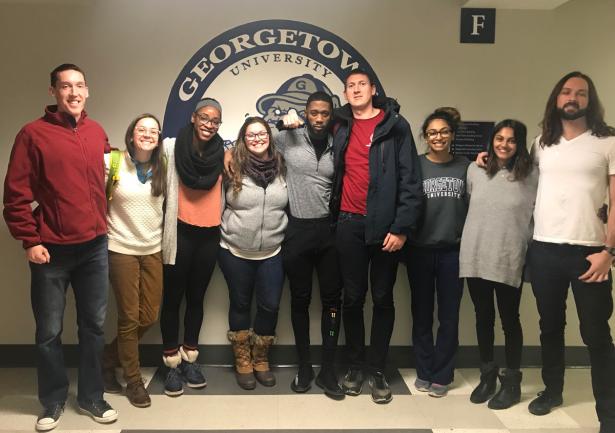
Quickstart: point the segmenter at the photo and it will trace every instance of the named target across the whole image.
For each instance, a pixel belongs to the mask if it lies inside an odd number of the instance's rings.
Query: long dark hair
[[[166,159],[163,152],[162,135],[161,124],[157,117],[149,113],[143,113],[136,117],[129,125],[126,131],[125,140],[126,147],[130,156],[134,156],[134,150],[135,148],[133,140],[134,130],[139,121],[146,118],[150,118],[156,121],[160,132],[158,136],[158,142],[156,147],[153,151],[150,160],[152,173],[151,186],[152,195],[155,196],[166,195]]]
[[[250,153],[245,142],[245,136],[247,128],[254,123],[258,123],[264,126],[268,134],[269,140],[269,145],[267,151],[267,156],[275,161],[276,169],[276,175],[285,175],[285,167],[282,156],[274,147],[272,132],[270,127],[266,121],[260,117],[255,116],[246,118],[239,131],[235,145],[232,151],[233,159],[231,165],[231,174],[229,180],[235,196],[242,190],[242,179],[247,173],[247,169],[252,163],[249,157]]]
[[[494,141],[495,137],[502,129],[507,127],[512,129],[516,143],[516,153],[509,159],[504,167],[511,172],[513,180],[517,181],[525,179],[531,172],[533,168],[533,161],[527,149],[527,128],[522,122],[512,119],[505,119],[496,124],[491,134],[488,149],[488,155],[486,169],[487,174],[491,178],[500,170],[497,157],[494,150]]]
[[[557,99],[563,87],[568,80],[575,77],[580,78],[586,81],[588,85],[588,104],[585,116],[588,128],[592,131],[592,134],[598,137],[615,136],[615,128],[608,126],[604,120],[604,109],[599,99],[595,85],[589,76],[578,71],[574,71],[567,74],[559,80],[553,89],[547,101],[543,121],[539,124],[542,128],[542,134],[540,140],[540,146],[550,146],[558,142],[563,132],[562,122],[557,109]]]

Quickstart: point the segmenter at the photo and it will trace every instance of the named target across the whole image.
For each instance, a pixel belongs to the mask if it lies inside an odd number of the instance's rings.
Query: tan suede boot
[[[276,385],[276,379],[269,367],[268,357],[269,349],[275,340],[275,336],[264,336],[253,334],[252,344],[253,342],[252,351],[252,363],[254,370],[254,374],[256,378],[262,385],[270,387]]]
[[[232,344],[235,361],[235,375],[237,383],[240,387],[247,390],[253,390],[256,386],[256,382],[253,374],[253,370],[250,344],[252,335],[251,330],[242,330],[238,331],[228,331],[227,336],[228,339]]]

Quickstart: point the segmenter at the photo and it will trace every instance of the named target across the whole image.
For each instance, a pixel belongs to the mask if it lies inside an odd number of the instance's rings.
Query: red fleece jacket
[[[24,249],[40,244],[75,244],[85,242],[107,233],[106,222],[106,203],[104,177],[104,153],[109,151],[108,137],[102,127],[83,112],[77,124],[72,116],[58,111],[55,105],[46,107],[44,116],[24,126],[16,137],[12,150],[4,186],[4,218],[12,235],[23,242]],[[37,205],[33,210],[32,203]]]

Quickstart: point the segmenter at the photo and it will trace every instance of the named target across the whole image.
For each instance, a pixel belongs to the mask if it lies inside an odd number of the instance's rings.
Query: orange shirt
[[[190,225],[202,227],[212,227],[219,226],[221,222],[222,202],[222,176],[219,177],[215,185],[209,190],[199,190],[186,187],[180,180],[178,191],[178,219]]]

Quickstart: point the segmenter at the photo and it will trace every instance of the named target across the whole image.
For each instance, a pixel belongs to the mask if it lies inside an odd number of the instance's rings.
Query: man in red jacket
[[[47,431],[57,426],[67,398],[68,382],[64,364],[61,337],[67,287],[71,284],[75,296],[79,343],[79,369],[77,398],[80,409],[98,422],[107,423],[117,420],[118,413],[104,400],[100,360],[104,342],[103,330],[108,294],[106,207],[103,154],[109,151],[107,136],[99,124],[88,118],[84,108],[89,93],[84,74],[77,65],[63,64],[52,70],[49,92],[58,104],[47,106],[43,117],[25,125],[17,135],[11,154],[4,189],[4,217],[12,236],[22,241],[31,272],[31,298],[36,327],[36,343],[38,355],[38,389],[39,399],[44,409],[36,424],[36,430]]]

